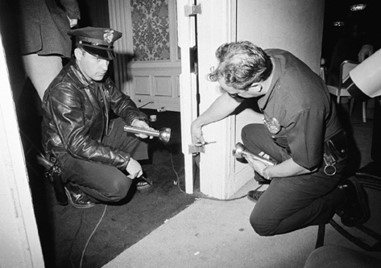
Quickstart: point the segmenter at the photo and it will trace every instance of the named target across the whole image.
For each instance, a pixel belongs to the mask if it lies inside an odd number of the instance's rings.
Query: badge
[[[269,118],[265,115],[264,119],[264,123],[265,125],[268,129],[270,133],[275,134],[279,133],[279,132],[281,129],[280,123],[279,122],[275,117]]]
[[[103,36],[105,42],[110,43],[112,43],[114,36],[114,30],[105,30],[105,32]]]

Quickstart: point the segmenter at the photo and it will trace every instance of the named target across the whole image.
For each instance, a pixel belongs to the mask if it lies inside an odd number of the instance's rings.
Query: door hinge
[[[194,47],[189,48],[189,52],[190,60],[189,59],[190,65],[190,72],[196,74],[197,74],[198,68],[198,61],[197,46],[192,46]]]
[[[185,16],[189,17],[190,16],[194,16],[198,14],[201,14],[201,4],[197,4],[199,5],[185,5],[184,9],[185,13]]]

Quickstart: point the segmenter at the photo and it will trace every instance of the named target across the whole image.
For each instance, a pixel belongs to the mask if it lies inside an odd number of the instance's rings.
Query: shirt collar
[[[273,76],[268,90],[264,96],[258,100],[258,104],[260,109],[263,110],[266,106],[269,100],[271,95],[272,95],[277,84],[281,76],[282,70],[283,68],[281,60],[279,58],[272,56],[271,57],[273,64]]]

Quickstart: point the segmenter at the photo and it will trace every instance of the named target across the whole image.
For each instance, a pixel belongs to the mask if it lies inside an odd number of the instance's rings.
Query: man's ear
[[[256,93],[260,93],[263,89],[263,85],[262,84],[258,82],[254,82],[249,88],[248,90]]]
[[[80,60],[83,55],[83,51],[79,48],[78,47],[74,49],[74,54],[76,59],[79,60]]]

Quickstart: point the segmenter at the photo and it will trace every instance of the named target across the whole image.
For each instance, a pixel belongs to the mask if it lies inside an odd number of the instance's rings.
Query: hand
[[[365,45],[364,44],[358,54],[358,60],[360,63],[373,54],[374,50],[373,46],[368,44]]]
[[[191,128],[192,144],[196,145],[200,145],[200,146],[205,143],[205,142],[202,131],[202,127],[197,125],[193,123],[192,124]]]
[[[141,165],[140,166],[139,162],[132,158],[130,158],[130,160],[127,165],[126,170],[127,171],[129,175],[128,176],[129,178],[134,179],[137,177],[140,177],[143,173]]]
[[[154,129],[149,126],[145,121],[137,119],[135,119],[131,124],[131,126],[135,127],[149,130],[154,131]],[[149,136],[145,134],[135,134],[136,136],[140,138],[145,139],[149,137],[151,140],[153,137],[154,136]]]
[[[74,28],[73,27],[77,26],[78,22],[78,19],[72,19],[68,17],[67,17],[69,21],[70,27],[70,28]]]
[[[259,174],[266,179],[270,180],[271,179],[265,171],[266,168],[270,166],[268,165],[267,165],[263,162],[254,158],[249,155],[248,154],[245,158],[248,162],[249,165]]]

